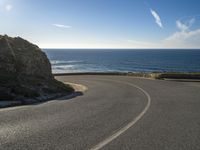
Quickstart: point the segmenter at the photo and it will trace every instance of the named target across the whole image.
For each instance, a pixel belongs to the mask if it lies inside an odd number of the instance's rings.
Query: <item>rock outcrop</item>
[[[19,75],[24,75],[41,77],[48,78],[52,78],[51,70],[51,66],[45,53],[41,51],[38,47],[19,37],[15,38],[12,38],[5,35],[6,36],[0,36],[0,68],[1,72],[5,72],[12,73]]]
[[[0,100],[23,100],[26,104],[26,100],[29,99],[42,100],[42,98],[49,97],[49,95],[63,95],[71,92],[74,90],[69,86],[65,85],[60,82],[55,80],[51,72],[51,66],[49,61],[45,53],[41,51],[39,47],[19,37],[12,38],[5,35],[0,37]]]

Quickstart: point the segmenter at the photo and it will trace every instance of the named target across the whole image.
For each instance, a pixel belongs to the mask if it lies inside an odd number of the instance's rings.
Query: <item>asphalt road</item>
[[[39,149],[56,150],[83,150],[88,149],[95,150],[99,149],[112,150],[200,150],[200,82],[180,82],[153,80],[130,77],[122,76],[83,76],[65,76],[57,77],[60,81],[79,83],[87,86],[88,90],[84,94],[71,99],[65,99],[55,100],[40,104],[12,108],[0,109],[0,149],[5,150],[25,150],[30,149],[35,150]]]

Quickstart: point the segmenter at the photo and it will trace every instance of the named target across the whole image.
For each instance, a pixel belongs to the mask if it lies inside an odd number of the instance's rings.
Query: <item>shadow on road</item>
[[[82,93],[84,92],[76,91],[68,95],[64,96],[56,96],[52,97],[54,96],[41,100],[37,100],[35,99],[20,101],[16,101],[16,103],[9,103],[9,101],[7,101],[7,105],[1,106],[0,104],[0,110],[2,110],[10,107],[17,108],[15,107],[26,106],[30,106],[39,105],[47,102],[54,101],[60,101],[69,100],[76,97],[85,95]]]

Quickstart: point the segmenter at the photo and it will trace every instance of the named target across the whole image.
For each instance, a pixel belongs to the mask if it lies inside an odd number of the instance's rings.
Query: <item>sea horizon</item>
[[[169,50],[169,51],[173,50],[171,51],[176,50],[200,50],[200,48],[40,48],[44,51],[59,50],[87,50],[85,51],[90,50],[115,50],[113,51],[120,50],[126,50],[124,51],[129,50],[134,50],[132,51],[137,50]]]
[[[52,67],[52,73],[73,73],[94,72],[144,72],[148,73],[153,72],[200,72],[200,53],[199,49],[94,49],[42,49],[47,55],[50,60]]]

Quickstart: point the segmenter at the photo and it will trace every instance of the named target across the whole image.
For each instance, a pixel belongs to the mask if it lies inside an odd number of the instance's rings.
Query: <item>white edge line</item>
[[[147,99],[147,103],[145,107],[141,113],[135,118],[125,126],[120,129],[112,135],[108,137],[104,140],[99,143],[90,149],[91,150],[98,150],[102,148],[106,145],[110,143],[110,142],[114,140],[126,131],[131,127],[133,126],[142,118],[149,108],[151,104],[151,98],[149,94],[145,90],[138,86],[137,85],[126,82],[123,82],[111,80],[107,80],[107,81],[111,81],[125,84],[129,85],[138,89],[146,95]]]

